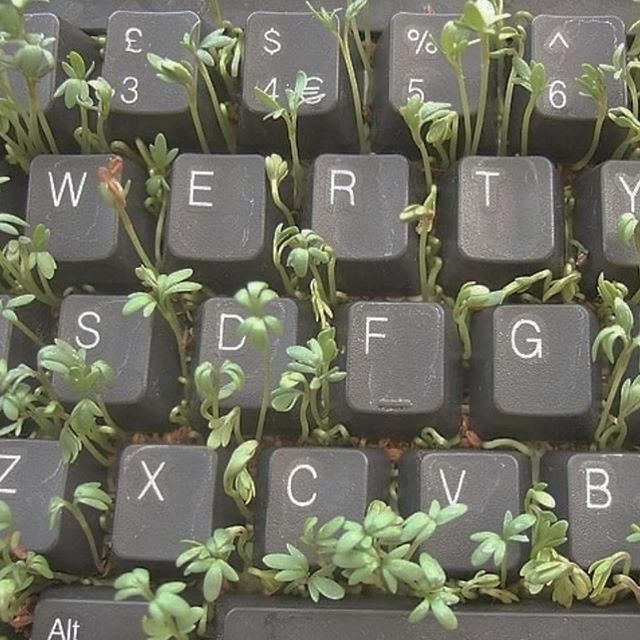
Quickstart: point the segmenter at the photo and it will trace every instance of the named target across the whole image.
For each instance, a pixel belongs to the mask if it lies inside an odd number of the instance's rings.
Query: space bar
[[[418,601],[361,598],[340,603],[326,602],[314,605],[310,602],[285,598],[228,597],[217,612],[217,638],[223,640],[325,640],[351,639],[382,640],[534,640],[599,640],[609,637],[619,640],[637,640],[640,626],[640,608],[627,603],[603,609],[581,605],[566,610],[550,603],[531,602],[515,605],[463,605],[455,608],[459,626],[455,632],[442,630],[431,615],[418,624],[408,623],[408,614]]]

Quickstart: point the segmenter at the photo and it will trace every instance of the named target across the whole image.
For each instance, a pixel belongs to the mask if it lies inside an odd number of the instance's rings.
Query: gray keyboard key
[[[108,166],[111,159],[109,155],[75,156],[42,156],[34,159],[31,165],[26,219],[32,228],[41,223],[52,231],[48,249],[59,264],[56,281],[64,285],[80,285],[88,283],[122,291],[123,287],[138,288],[139,282],[134,272],[140,261],[115,209],[105,201],[100,192],[98,174],[99,168]],[[154,220],[144,208],[146,173],[135,163],[124,159],[122,185],[131,180],[131,189],[127,198],[127,209],[142,243],[148,248],[153,246]]]
[[[417,157],[418,151],[398,110],[407,104],[409,98],[416,96],[425,102],[430,101],[448,103],[460,114],[460,136],[464,140],[464,130],[460,94],[454,69],[439,50],[440,34],[447,21],[458,19],[460,14],[427,14],[422,13],[399,13],[394,15],[377,46],[375,57],[375,86],[373,138],[374,148],[379,151],[394,151]],[[480,88],[480,70],[475,53],[472,48],[464,57],[464,69],[472,115],[476,114]]]
[[[171,409],[180,402],[179,365],[175,339],[164,319],[157,313],[146,319],[141,312],[126,317],[121,312],[127,300],[126,296],[95,296],[71,295],[63,301],[60,311],[58,336],[76,348],[86,349],[88,361],[105,360],[116,373],[113,385],[104,392],[104,398],[114,418],[123,429],[134,431],[161,431],[171,427],[168,418]],[[57,374],[53,375],[54,387],[64,403],[77,402],[77,396]]]
[[[179,156],[173,166],[166,233],[167,259],[167,270],[172,271],[178,268],[189,267],[195,270],[195,279],[212,287],[215,291],[233,294],[256,275],[276,286],[279,282],[272,263],[271,248],[273,232],[280,218],[274,208],[271,196],[267,195],[264,158],[260,156],[188,155]]]
[[[201,304],[196,323],[196,350],[192,366],[196,367],[203,362],[210,362],[219,366],[225,359],[241,365],[246,377],[244,388],[226,400],[221,401],[221,407],[227,409],[237,405],[241,407],[243,424],[255,430],[255,422],[261,405],[263,390],[263,354],[245,339],[238,337],[237,330],[247,311],[232,298],[212,298]],[[281,320],[283,332],[281,336],[272,336],[270,345],[271,363],[271,388],[277,388],[281,374],[285,371],[290,360],[286,353],[287,347],[305,343],[309,336],[310,318],[302,312],[294,301],[289,299],[279,299],[267,305],[267,312]],[[299,427],[296,416],[268,411],[267,424],[276,429]]]
[[[182,150],[201,150],[190,112],[187,92],[182,85],[165,82],[157,77],[157,71],[148,61],[147,54],[153,54],[179,62],[186,61],[194,67],[193,57],[181,43],[184,35],[193,32],[196,43],[200,36],[200,19],[193,11],[155,12],[115,11],[109,19],[103,74],[115,90],[109,123],[110,133],[113,138],[131,141],[138,137],[152,142],[158,132],[164,132],[171,146],[178,146]],[[210,145],[215,145],[216,150],[222,150],[221,136],[213,117],[212,107],[202,87],[199,105],[200,116]],[[171,124],[167,127],[168,118]]]
[[[446,173],[441,183],[438,205],[438,235],[442,242],[443,269],[440,282],[447,292],[455,292],[467,281],[474,280],[492,288],[500,288],[520,275],[550,268],[556,277],[561,275],[564,259],[564,202],[563,189],[558,174],[549,160],[541,157],[511,158],[467,157]]]
[[[61,497],[70,501],[77,486],[86,482],[105,482],[105,472],[93,459],[83,454],[72,464],[64,464],[58,442],[32,439],[1,439],[0,444],[0,496],[11,508],[14,530],[22,532],[20,543],[29,550],[45,555],[53,569],[81,575],[94,572],[95,568],[90,551],[82,530],[75,519],[64,509],[54,529],[50,528],[49,506],[53,497]],[[94,534],[100,545],[101,537],[96,510],[82,508],[92,527]]]
[[[144,566],[165,572],[176,571],[175,560],[187,547],[181,542],[188,539],[206,542],[216,529],[238,523],[238,515],[222,489],[222,477],[227,461],[220,453],[202,446],[170,445],[154,445],[129,445],[122,454],[119,465],[118,488],[113,528],[113,552],[119,567]],[[185,470],[198,482],[186,482]]]
[[[595,561],[621,551],[628,552],[632,560],[632,571],[640,570],[640,546],[626,542],[631,524],[638,522],[637,492],[637,479],[640,474],[640,455],[636,453],[576,453],[556,452],[544,455],[541,463],[540,478],[549,483],[549,491],[556,498],[558,515],[570,522],[565,552],[576,562],[586,568]]]
[[[436,557],[448,574],[460,576],[472,575],[475,570],[471,563],[471,555],[478,544],[470,540],[471,535],[480,531],[501,531],[505,514],[508,509],[515,515],[520,514],[526,492],[531,483],[530,463],[523,455],[504,452],[466,451],[410,451],[402,457],[399,468],[398,490],[401,514],[406,517],[417,511],[428,512],[432,501],[437,500],[443,508],[453,504],[465,504],[469,510],[450,526],[442,526],[423,546],[424,550]],[[508,567],[511,572],[516,572],[528,558],[529,551],[527,545],[511,545],[508,558]]]
[[[313,166],[312,203],[304,225],[315,230],[334,250],[336,255],[338,288],[359,295],[414,295],[418,289],[417,235],[412,227],[399,219],[399,215],[413,199],[410,183],[409,164],[404,157],[392,155],[369,156],[323,155],[316,160]]]
[[[595,294],[598,276],[604,272],[608,279],[621,281],[629,286],[633,292],[638,285],[638,270],[636,254],[632,244],[626,245],[620,237],[618,230],[619,217],[626,212],[640,214],[640,167],[635,161],[608,161],[589,171],[580,174],[576,182],[575,191],[574,236],[588,249],[588,258],[581,269],[584,275],[584,284],[590,293]]]
[[[125,8],[132,11],[167,11],[190,10],[198,12],[203,20],[211,20],[207,0],[102,0],[98,3],[85,0],[51,0],[50,4],[34,1],[33,10],[51,10],[86,31],[105,32],[109,16],[114,11]],[[603,15],[602,0],[505,0],[505,10],[512,14],[519,10],[531,11],[535,16],[540,14],[598,16]],[[243,27],[250,14],[256,11],[306,11],[306,0],[220,0],[224,18]],[[379,32],[386,28],[392,16],[399,12],[425,12],[425,0],[370,0],[372,30]],[[606,13],[619,16],[630,27],[637,19],[637,8],[628,0],[607,0]],[[460,13],[466,0],[431,0],[426,6],[435,13]],[[330,9],[343,8],[341,0],[325,0],[313,4]]]
[[[35,610],[31,640],[83,640],[87,638],[94,640],[111,640],[116,637],[131,640],[145,640],[148,636],[143,632],[141,622],[148,609],[147,603],[142,601],[114,601],[114,590],[108,587],[57,587],[45,590]]]
[[[443,434],[451,436],[457,432],[460,420],[461,380],[459,341],[450,314],[446,308],[437,303],[357,302],[340,311],[337,320],[339,343],[346,345],[345,368],[347,372],[343,398],[335,401],[337,409],[343,413],[352,433],[412,438],[425,426],[436,423]]]
[[[500,436],[540,440],[589,440],[593,434],[600,407],[600,368],[591,362],[591,348],[597,329],[597,320],[593,312],[579,305],[505,305],[476,313],[472,321],[472,353],[470,379],[470,414],[473,427],[485,438]]]
[[[309,13],[271,13],[258,11],[252,14],[247,23],[239,133],[239,144],[242,151],[271,153],[275,151],[290,153],[283,121],[263,120],[270,111],[255,95],[255,87],[262,89],[282,105],[287,103],[286,90],[294,88],[298,71],[304,71],[308,77],[308,83],[304,97],[305,102],[300,109],[298,139],[302,156],[309,157],[328,151],[345,152],[358,150],[352,99],[341,60],[337,40]]]
[[[625,41],[625,25],[620,19],[612,16],[598,17],[582,17],[571,10],[568,16],[537,16],[531,24],[528,42],[528,55],[530,59],[545,65],[549,86],[536,103],[529,138],[529,153],[544,155],[561,161],[574,162],[582,158],[591,144],[593,129],[596,118],[596,103],[586,95],[576,80],[582,73],[582,65],[588,63],[593,65],[610,64],[614,53],[620,44]],[[627,98],[624,80],[614,80],[610,74],[606,74],[610,107],[626,106]],[[612,122],[606,121],[600,153],[609,155],[625,135]],[[515,112],[521,114],[530,95],[523,89],[517,87]],[[521,117],[512,117],[511,142],[519,148]]]
[[[447,640],[454,637],[458,640],[487,640],[519,638],[535,638],[539,640],[597,640],[609,636],[622,640],[636,640],[639,616],[635,603],[622,604],[613,611],[608,609],[578,607],[565,611],[545,603],[527,603],[510,606],[483,604],[476,606],[462,606],[455,609],[459,622],[459,627],[455,634],[440,627],[431,615],[418,625],[408,622],[409,613],[418,601],[393,598],[354,598],[341,603],[325,602],[314,604],[295,598],[273,598],[237,596],[223,599],[216,620],[217,637],[227,640],[243,640],[248,637],[258,640],[297,640],[303,637],[307,640],[329,640],[333,638],[366,638],[370,640],[387,640],[391,638],[402,638],[406,640]]]
[[[261,454],[259,466],[258,493],[256,507],[256,562],[260,562],[265,554],[286,552],[287,543],[298,546],[307,518],[316,517],[320,526],[338,515],[361,523],[368,506],[375,499],[386,500],[391,477],[391,467],[382,449],[364,449],[294,448],[285,447],[266,451]],[[336,491],[336,487],[349,487],[344,491]]]

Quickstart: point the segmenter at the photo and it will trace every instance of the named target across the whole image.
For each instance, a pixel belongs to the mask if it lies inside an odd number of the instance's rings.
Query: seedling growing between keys
[[[266,308],[269,303],[277,299],[278,295],[263,282],[252,282],[235,294],[235,300],[248,310],[249,314],[238,327],[238,335],[243,338],[247,338],[254,347],[263,353],[263,395],[256,430],[255,438],[259,443],[262,439],[271,390],[271,363],[270,340],[272,335],[282,335],[282,325],[279,319],[273,315],[268,314]]]
[[[202,606],[203,614],[198,627],[198,632],[203,635],[207,624],[213,617],[215,610],[214,606],[221,594],[225,583],[236,583],[240,581],[240,577],[229,561],[237,546],[248,539],[249,533],[244,526],[235,526],[224,529],[217,529],[205,544],[192,540],[183,541],[190,547],[176,559],[176,567],[183,568],[184,576],[204,574],[202,581],[202,590],[204,601]]]
[[[39,34],[28,33],[25,26],[25,12],[31,0],[12,0],[12,3],[4,3],[0,8],[0,20],[3,26],[3,35],[0,43],[3,49],[3,54],[0,66],[3,72],[0,76],[0,90],[6,101],[6,106],[3,110],[3,119],[6,123],[0,135],[6,144],[9,156],[27,172],[31,158],[43,153],[58,153],[58,146],[41,103],[39,95],[39,82],[54,70],[54,58],[48,48],[54,41]],[[26,108],[15,93],[8,72],[17,71],[23,79],[26,87],[28,104]],[[13,48],[11,53],[7,52],[6,44]]]
[[[307,442],[313,432],[314,438],[324,444],[335,442],[345,442],[350,434],[343,425],[331,425],[330,417],[331,401],[330,395],[331,385],[343,381],[346,377],[346,373],[333,364],[338,355],[338,350],[334,328],[326,328],[319,333],[317,338],[309,340],[306,347],[300,346],[289,347],[286,354],[293,359],[288,366],[289,370],[281,376],[279,387],[271,393],[271,406],[278,412],[290,412],[299,403],[299,414],[302,431],[299,442]],[[309,419],[310,415],[314,425],[312,430]]]
[[[116,94],[113,88],[103,77],[93,80],[89,80],[96,65],[92,62],[87,69],[85,61],[79,53],[72,51],[68,57],[68,61],[62,61],[62,67],[68,78],[59,86],[54,95],[55,98],[64,97],[65,106],[69,109],[79,108],[81,123],[79,128],[74,132],[74,136],[80,147],[83,154],[100,153],[109,153],[110,146],[105,133],[105,125],[110,113],[112,97]],[[89,112],[96,113],[96,132],[91,131],[89,124]],[[95,103],[90,91],[93,90],[95,97]]]
[[[367,4],[369,0],[348,0],[344,19],[341,24],[339,10],[328,11],[322,7],[318,11],[310,2],[306,2],[307,6],[316,19],[337,39],[342,57],[345,63],[349,80],[354,106],[354,111],[358,133],[360,152],[366,154],[369,150],[368,130],[364,118],[364,109],[363,104],[367,97],[366,82],[364,92],[360,91],[351,53],[351,38],[352,36],[368,78],[372,71],[371,63],[361,38],[357,22],[358,15]]]
[[[192,606],[181,595],[187,587],[185,583],[176,581],[163,584],[155,591],[151,588],[150,574],[146,569],[139,568],[118,577],[113,585],[116,590],[115,600],[119,601],[139,597],[149,602],[149,609],[142,621],[142,629],[149,638],[173,638],[177,640],[189,640],[191,633],[202,618],[204,612],[202,607]]]
[[[197,393],[201,399],[200,414],[206,421],[211,432],[207,441],[207,446],[213,449],[228,446],[234,434],[239,445],[243,440],[240,428],[240,420],[241,410],[239,406],[234,407],[222,416],[220,410],[220,401],[228,398],[245,386],[245,376],[242,367],[226,359],[218,368],[209,362],[202,363],[195,369],[194,378]]]
[[[437,529],[463,515],[467,509],[465,505],[457,504],[442,508],[435,500],[427,513],[417,512],[405,520],[383,502],[374,500],[370,505],[362,523],[347,520],[339,516],[320,526],[317,517],[307,519],[301,541],[309,551],[309,557],[293,544],[287,545],[288,553],[276,553],[265,556],[263,562],[271,571],[252,569],[251,573],[257,576],[269,592],[283,590],[285,594],[307,595],[316,603],[321,596],[333,600],[343,599],[346,592],[345,587],[368,586],[390,594],[405,593],[421,600],[410,615],[409,620],[415,623],[421,621],[431,612],[442,627],[451,630],[457,628],[457,620],[451,607],[460,601],[460,587],[447,583],[446,574],[436,559],[426,553],[421,553],[417,562],[414,558],[418,549],[432,536]],[[473,591],[475,587],[468,586],[468,591]]]
[[[520,152],[522,156],[528,155],[529,139],[531,125],[531,121],[535,107],[540,97],[548,87],[547,77],[545,68],[543,64],[532,61],[528,64],[522,57],[516,56],[513,61],[512,75],[514,84],[523,87],[529,94],[527,105],[524,111],[521,129]]]
[[[13,530],[12,516],[9,505],[5,501],[0,501],[0,620],[7,625],[14,620],[32,598],[48,585],[49,581],[54,580],[56,576],[51,570],[45,557],[24,549],[20,544],[20,532]]]
[[[605,313],[609,316],[607,325],[599,333],[593,345],[592,356],[595,361],[601,351],[612,366],[609,389],[594,438],[599,450],[620,449],[628,438],[628,418],[640,409],[640,377],[633,380],[625,378],[633,355],[640,346],[640,334],[634,335],[634,317],[629,305],[623,300],[627,291],[601,276],[598,283],[598,291],[603,301]],[[619,407],[617,417],[611,413],[619,393]]]
[[[254,90],[257,99],[273,111],[264,116],[264,120],[271,119],[275,120],[282,119],[286,127],[292,161],[291,173],[293,181],[293,203],[294,209],[299,210],[302,203],[304,172],[300,157],[297,137],[298,133],[298,121],[299,111],[304,102],[304,97],[308,84],[308,76],[302,71],[298,71],[294,90],[286,89],[287,104],[283,107],[270,94],[256,86]]]
[[[81,506],[87,506],[100,512],[104,518],[111,510],[113,506],[112,498],[103,490],[98,482],[89,482],[77,486],[74,492],[72,502],[60,497],[52,498],[49,509],[50,525],[52,530],[60,520],[62,510],[66,509],[74,518],[81,528],[89,546],[94,563],[99,573],[104,571],[105,565],[98,547],[91,527]]]

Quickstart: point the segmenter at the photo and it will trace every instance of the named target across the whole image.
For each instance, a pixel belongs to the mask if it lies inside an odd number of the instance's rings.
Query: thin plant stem
[[[204,154],[210,154],[210,149],[204,132],[203,125],[201,120],[197,103],[197,96],[194,89],[190,89],[188,92],[188,97],[189,107],[195,131],[198,138],[201,149]]]
[[[183,330],[174,308],[171,303],[159,307],[162,313],[174,334],[178,348],[180,364],[181,376],[184,382],[185,392],[185,398],[189,403],[191,392],[191,384],[190,380],[187,356],[184,348],[183,339]]]
[[[217,120],[224,138],[227,149],[232,154],[236,153],[236,143],[234,133],[226,116],[222,111],[219,99],[213,83],[206,67],[203,62],[198,59],[198,67],[203,78],[212,103]]]
[[[420,230],[419,239],[419,271],[421,290],[421,295],[424,302],[430,300],[430,296],[428,280],[427,253],[428,232],[424,228]]]
[[[223,17],[219,3],[219,0],[209,0],[210,8],[212,14],[216,23],[216,28],[222,28],[224,25]]]
[[[365,132],[365,126],[363,112],[362,101],[349,45],[348,30],[348,24],[346,24],[343,37],[338,38],[341,51],[346,67],[351,90],[359,142],[360,153],[366,153],[369,151],[367,138]]]
[[[603,127],[607,117],[607,107],[599,107],[598,114],[594,128],[590,147],[582,159],[571,167],[573,171],[578,172],[584,169],[593,158],[598,148],[600,141]]]
[[[37,89],[37,85],[34,84],[32,104],[36,111],[39,123],[45,136],[50,152],[55,155],[59,154],[58,147],[54,136],[43,108],[42,107]]]
[[[271,377],[271,358],[270,345],[267,343],[263,356],[263,392],[261,404],[256,431],[256,435],[255,439],[259,442],[262,440],[271,391],[270,387],[271,385],[270,379]]]
[[[634,78],[633,71],[639,67],[638,63],[630,63],[627,68],[626,79],[629,92],[631,98],[632,110],[633,115],[637,120],[639,113],[639,102],[637,86]]]
[[[422,139],[421,132],[415,128],[411,128],[411,136],[420,153],[425,179],[427,195],[430,192],[433,185],[433,176],[431,166],[431,160],[427,149],[424,140]]]
[[[527,156],[528,154],[529,139],[531,123],[532,118],[537,101],[538,95],[531,93],[523,117],[521,132],[520,151],[522,156]]]
[[[498,155],[506,155],[508,150],[509,131],[510,127],[513,99],[515,87],[515,70],[512,66],[508,79],[505,92],[502,114],[500,137]]]
[[[636,142],[640,141],[640,136],[635,136],[630,132],[625,139],[615,150],[612,155],[612,158],[617,159],[622,159],[625,155],[629,147]]]
[[[461,62],[458,62],[455,66],[456,73],[462,108],[463,114],[465,133],[464,155],[467,156],[471,154],[472,140],[473,133],[471,113],[468,92],[466,84],[466,80]]]
[[[367,49],[362,39],[356,20],[351,20],[351,31],[360,58],[364,69],[364,85],[363,92],[364,102],[366,103],[370,94],[370,86],[373,70],[370,57]]]
[[[37,346],[40,347],[44,346],[44,342],[37,336],[34,331],[23,322],[18,319],[11,323],[18,329]]]
[[[36,104],[37,98],[37,85],[31,81],[27,81],[27,87],[29,103],[28,124],[29,137],[32,139],[38,151],[42,153],[46,153],[46,148],[44,140],[42,136],[38,122],[38,116]]]
[[[82,154],[87,155],[91,153],[90,143],[89,138],[89,131],[88,112],[85,107],[80,106],[81,126],[80,144],[81,148]]]
[[[488,98],[490,67],[491,62],[490,55],[490,38],[486,35],[481,35],[480,41],[481,49],[481,78],[479,102],[474,134],[472,145],[472,153],[476,154],[478,151],[482,134],[487,106]]]
[[[459,139],[459,117],[456,117],[453,121],[452,130],[452,134],[449,146],[449,156],[450,164],[454,164],[457,159]]]
[[[97,116],[96,130],[100,143],[102,153],[108,153],[110,150],[110,146],[108,141],[106,137],[105,128],[105,119],[104,115],[101,110],[99,110]]]
[[[69,501],[63,500],[63,504],[74,517],[81,528],[84,534],[89,546],[94,563],[98,571],[102,572],[104,568],[102,560],[100,556],[94,536],[90,526],[84,514],[80,508]]]
[[[147,254],[141,242],[125,206],[121,201],[115,199],[114,206],[137,254],[144,266],[155,272],[155,267]]]
[[[164,229],[168,205],[168,200],[167,193],[164,192],[156,224],[154,243],[154,255],[156,263],[156,269],[160,271],[163,263],[162,240],[163,242]]]
[[[505,555],[501,563],[500,572],[501,582],[501,586],[503,589],[507,587],[508,571],[508,555],[505,550]]]
[[[304,173],[300,158],[297,139],[297,133],[298,119],[297,113],[285,119],[287,129],[288,137],[292,159],[292,170],[294,209],[299,210],[302,204],[302,197]]]
[[[312,389],[311,392],[310,405],[312,416],[317,428],[322,428],[324,420],[320,413],[318,402],[318,389]]]
[[[335,257],[333,255],[328,262],[327,267],[327,276],[329,292],[329,301],[331,305],[335,305],[337,302],[336,272],[336,266],[337,262]]]
[[[309,266],[315,280],[316,280],[319,294],[325,302],[329,302],[329,296],[328,296],[320,273],[316,265],[311,262]]]
[[[309,399],[307,394],[303,394],[301,404],[299,416],[300,416],[301,434],[299,440],[300,444],[308,441],[310,436],[310,427],[308,419]]]
[[[618,394],[619,389],[627,370],[636,346],[634,342],[630,341],[623,349],[613,368],[610,385],[607,396],[595,434],[595,439],[600,449],[603,443],[602,439],[605,433],[608,422],[614,402]]]
[[[272,180],[270,185],[271,189],[272,198],[275,205],[278,209],[283,215],[289,227],[295,226],[295,221],[293,215],[291,211],[282,200],[279,191],[277,183],[275,180]]]
[[[433,146],[434,146],[440,158],[441,164],[443,168],[448,168],[450,164],[448,154],[444,146],[441,142],[434,142]]]

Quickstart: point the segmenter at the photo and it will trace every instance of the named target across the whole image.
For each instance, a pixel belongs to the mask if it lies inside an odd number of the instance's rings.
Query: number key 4
[[[293,89],[298,71],[304,71],[309,79],[303,97],[304,103],[300,109],[299,138],[302,156],[308,157],[329,151],[357,151],[357,140],[352,99],[336,38],[324,28],[311,13],[280,13],[256,12],[250,16],[247,24],[241,111],[239,127],[240,150],[252,152],[282,152],[288,148],[285,128],[282,122],[263,121],[272,110],[256,97],[255,88],[262,89],[282,106],[287,104],[287,90]]]

